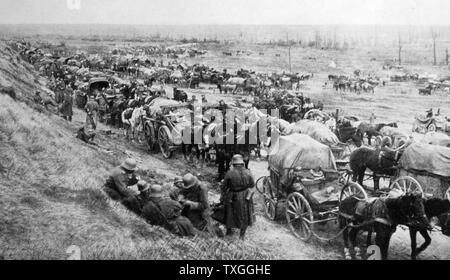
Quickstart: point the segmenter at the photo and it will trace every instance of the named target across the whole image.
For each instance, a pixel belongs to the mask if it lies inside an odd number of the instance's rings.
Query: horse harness
[[[385,154],[385,152],[384,151],[380,151],[378,157],[378,166],[381,167],[382,167],[381,162],[382,158],[384,158],[388,160],[393,161],[394,163],[398,161],[399,157],[399,151],[395,151],[395,154],[394,159],[391,159],[384,156]]]
[[[366,221],[359,225],[355,225],[351,227],[361,227],[372,224],[377,222],[388,226],[392,226],[393,224],[392,220],[389,214],[384,198],[370,198],[370,199],[358,201],[355,207],[354,214],[350,215],[345,213],[340,213],[340,215],[347,219],[354,221],[358,220],[362,220]]]
[[[390,216],[384,199],[380,198],[375,198],[367,200],[359,201],[356,206],[355,216],[368,220],[372,222],[377,222],[388,226],[392,226],[392,220]]]

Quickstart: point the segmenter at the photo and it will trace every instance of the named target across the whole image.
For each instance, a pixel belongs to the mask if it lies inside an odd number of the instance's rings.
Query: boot
[[[243,240],[245,239],[246,229],[247,228],[244,228],[240,230],[240,239]]]

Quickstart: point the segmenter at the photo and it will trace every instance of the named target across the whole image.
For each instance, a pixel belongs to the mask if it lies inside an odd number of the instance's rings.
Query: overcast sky
[[[59,23],[142,24],[272,24],[370,24],[433,25],[450,25],[450,0],[445,0],[81,0],[81,10],[70,10],[67,6],[67,0],[0,0],[0,23]]]

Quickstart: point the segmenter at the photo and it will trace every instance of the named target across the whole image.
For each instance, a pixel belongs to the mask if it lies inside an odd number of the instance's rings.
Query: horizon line
[[[315,23],[289,24],[275,23],[271,24],[265,23],[242,23],[244,24],[236,23],[180,23],[176,24],[154,23],[144,23],[140,24],[132,23],[4,23],[0,22],[0,25],[22,26],[25,25],[78,25],[101,26],[105,25],[124,26],[367,26],[390,27],[450,27],[450,23],[448,24],[396,24],[360,23],[327,23],[319,24]]]

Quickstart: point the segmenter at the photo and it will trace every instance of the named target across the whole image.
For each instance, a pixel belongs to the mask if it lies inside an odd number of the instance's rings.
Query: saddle
[[[383,199],[377,198],[370,198],[370,199],[358,202],[356,206],[355,213],[355,217],[364,220],[378,222],[389,226],[393,224],[390,217],[385,203]]]

